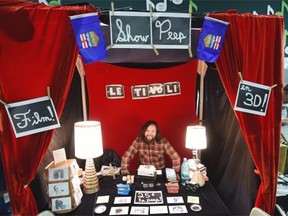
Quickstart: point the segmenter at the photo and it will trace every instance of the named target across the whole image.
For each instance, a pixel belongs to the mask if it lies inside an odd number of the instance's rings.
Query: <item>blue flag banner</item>
[[[218,58],[221,51],[222,46],[224,39],[227,27],[229,23],[224,21],[213,18],[206,16],[205,16],[202,28],[200,33],[197,50],[197,58],[200,60],[206,61],[211,63],[215,62]]]
[[[97,13],[86,13],[88,14],[83,14],[72,16],[70,18],[72,25],[73,30],[75,35],[77,44],[79,48],[80,55],[82,56],[84,63],[90,63],[102,60],[107,57],[107,51],[103,34],[100,24],[100,21]]]

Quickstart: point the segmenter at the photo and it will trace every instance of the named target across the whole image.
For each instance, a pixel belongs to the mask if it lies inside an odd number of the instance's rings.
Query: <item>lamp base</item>
[[[86,159],[85,168],[84,180],[83,185],[83,192],[86,194],[92,194],[98,191],[99,191],[100,187],[99,186],[98,178],[96,174],[96,168],[95,170],[94,160],[90,158],[91,159]]]

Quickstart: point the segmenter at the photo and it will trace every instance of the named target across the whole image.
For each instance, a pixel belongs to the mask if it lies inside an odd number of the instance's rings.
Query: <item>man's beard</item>
[[[148,137],[145,137],[143,141],[145,142],[143,143],[150,144],[155,143],[156,139],[155,141],[155,137],[150,140],[146,138]]]

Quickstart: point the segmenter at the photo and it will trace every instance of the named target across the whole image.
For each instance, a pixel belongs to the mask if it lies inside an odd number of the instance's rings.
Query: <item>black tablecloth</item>
[[[132,206],[153,206],[145,204],[144,205],[134,204],[134,196],[135,190],[143,190],[162,191],[163,197],[163,204],[156,204],[159,205],[171,206],[176,205],[185,205],[187,209],[188,213],[180,214],[173,214],[176,215],[181,215],[185,216],[190,215],[231,215],[227,208],[221,199],[212,185],[209,181],[205,182],[205,185],[195,192],[188,190],[180,184],[179,193],[168,193],[165,185],[166,179],[162,176],[156,178],[153,189],[143,189],[141,182],[137,181],[131,186],[131,190],[128,196],[131,196],[132,200],[130,204],[114,204],[115,197],[120,197],[126,195],[117,195],[117,184],[124,183],[122,180],[122,176],[116,176],[116,180],[111,177],[105,176],[105,177],[99,177],[100,189],[97,193],[91,194],[84,194],[82,198],[81,203],[76,209],[66,214],[69,215],[95,215],[93,216],[102,215],[109,215],[111,207],[124,206],[129,206],[129,214]],[[191,203],[187,203],[187,196],[198,196],[199,200],[202,210],[198,212],[195,212],[190,209]],[[174,204],[175,203],[169,204],[167,202],[167,196],[171,197],[178,196],[183,196],[184,203]],[[105,195],[109,195],[109,203],[98,204],[96,203],[98,196],[102,196]],[[95,207],[101,205],[106,205],[106,211],[101,214],[96,214],[94,211]],[[168,214],[161,214],[161,216],[170,215],[168,209]],[[160,214],[158,214],[152,214],[156,216]]]

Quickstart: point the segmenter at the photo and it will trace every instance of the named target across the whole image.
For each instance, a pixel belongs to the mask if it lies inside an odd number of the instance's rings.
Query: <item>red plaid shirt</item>
[[[161,169],[165,168],[165,153],[171,157],[173,168],[176,172],[180,172],[180,160],[181,160],[179,155],[174,149],[168,141],[164,138],[158,143],[148,144],[144,143],[141,139],[137,138],[139,139],[134,140],[132,144],[126,151],[122,157],[121,166],[121,170],[122,174],[129,174],[129,168],[130,162],[134,157],[137,152],[139,152],[139,157],[141,166],[142,165],[154,165],[157,169]]]

